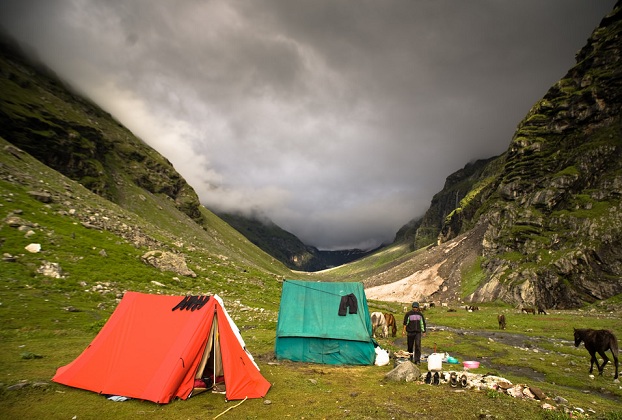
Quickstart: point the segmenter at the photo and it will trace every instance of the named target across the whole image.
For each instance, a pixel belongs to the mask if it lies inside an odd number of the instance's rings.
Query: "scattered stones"
[[[21,381],[6,388],[10,391],[19,390],[29,386],[30,384],[30,383],[26,381]]]
[[[41,389],[49,388],[50,384],[46,382],[30,382],[26,380],[24,380],[9,386],[6,389],[10,391],[22,390],[23,389],[29,387]]]
[[[59,263],[55,263],[46,261],[43,261],[41,266],[37,269],[37,273],[41,274],[45,276],[54,278],[59,279],[64,278],[62,269]]]
[[[26,250],[32,253],[39,253],[41,250],[41,245],[37,243],[31,243],[25,247]]]
[[[565,398],[558,396],[557,395],[554,399],[555,402],[559,404],[568,404],[568,400],[565,399]]]
[[[43,358],[43,356],[32,352],[24,352],[20,355],[22,359],[27,359],[25,360],[32,359],[39,359]]]
[[[28,191],[28,194],[33,198],[41,202],[46,203],[52,203],[53,201],[52,195],[50,193],[43,191]]]
[[[529,388],[531,392],[535,397],[535,398],[539,400],[543,400],[547,398],[544,392],[539,388],[533,386],[529,386],[531,387]]]

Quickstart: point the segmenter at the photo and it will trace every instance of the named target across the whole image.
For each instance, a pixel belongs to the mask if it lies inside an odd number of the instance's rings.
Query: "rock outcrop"
[[[576,57],[577,64],[537,102],[517,128],[507,152],[489,163],[488,173],[494,173],[493,177],[482,177],[466,195],[472,199],[462,201],[444,221],[439,240],[446,241],[469,229],[477,222],[487,224],[482,244],[483,268],[486,280],[468,299],[474,301],[503,300],[511,303],[567,308],[610,297],[622,292],[622,142],[622,49],[622,3],[618,3],[611,14],[605,17]]]

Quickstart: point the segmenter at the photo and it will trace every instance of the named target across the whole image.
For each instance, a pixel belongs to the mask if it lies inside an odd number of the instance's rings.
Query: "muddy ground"
[[[427,329],[430,333],[422,340],[422,357],[434,352],[433,333],[440,331],[449,331],[466,339],[470,335],[488,338],[504,345],[525,349],[529,351],[531,355],[541,355],[555,353],[549,349],[551,343],[560,345],[560,349],[574,347],[574,342],[569,340],[555,338],[535,337],[513,332],[481,330],[463,330],[442,326],[436,326],[429,324]],[[506,365],[499,363],[494,363],[490,360],[502,358],[504,353],[498,353],[491,357],[479,358],[450,352],[449,354],[460,361],[467,360],[475,360],[480,362],[480,367],[484,367],[488,370],[484,373],[504,377],[510,374],[527,378],[527,384],[538,386],[538,383],[547,382],[546,375],[527,366]],[[622,399],[603,388],[597,389],[593,387],[586,381],[586,386],[582,388],[578,387],[573,388],[586,393],[590,393],[622,403]],[[389,338],[396,347],[406,350],[406,337],[401,337]],[[443,363],[443,371],[460,371],[464,369],[461,364],[451,364]],[[589,353],[585,351],[584,367],[587,381],[590,359]],[[605,370],[605,375],[612,375],[613,369],[610,356],[610,362]],[[560,357],[566,357],[568,353],[559,351]],[[446,352],[441,348],[436,348],[437,352],[442,353]],[[547,348],[542,347],[542,343],[548,343]],[[598,374],[595,366],[594,373]]]
[[[550,353],[550,350],[546,350],[538,345],[540,342],[547,341],[548,343],[557,342],[565,346],[573,346],[572,342],[567,340],[542,338],[529,336],[521,334],[501,331],[497,332],[485,331],[461,330],[443,326],[441,327],[429,325],[428,329],[432,335],[436,331],[449,331],[455,334],[466,338],[470,335],[475,335],[491,339],[499,343],[509,346],[528,349],[533,352],[545,354]],[[480,362],[482,366],[486,366],[497,375],[503,376],[503,373],[510,373],[526,377],[533,381],[542,382],[546,380],[545,375],[540,372],[534,370],[527,366],[519,367],[492,363],[488,358],[480,358],[467,355],[451,353],[450,355],[460,360],[475,360]],[[422,354],[430,354],[434,352],[433,343],[429,335],[423,340],[422,347]],[[406,341],[405,337],[396,337],[393,342],[396,347],[406,349]],[[445,370],[461,370],[463,366],[459,365],[443,364]],[[437,352],[444,353],[443,348],[437,348]],[[502,357],[504,354],[498,354],[493,358]]]

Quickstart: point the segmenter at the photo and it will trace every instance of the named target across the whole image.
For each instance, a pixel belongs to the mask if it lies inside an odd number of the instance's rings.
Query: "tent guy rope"
[[[243,400],[234,406],[230,407],[226,410],[219,414],[213,418],[214,420],[218,418],[219,417],[232,409],[237,407],[247,400],[247,398],[246,396]]]

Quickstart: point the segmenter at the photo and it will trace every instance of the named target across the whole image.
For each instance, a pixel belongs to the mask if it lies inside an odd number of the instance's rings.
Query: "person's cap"
[[[413,302],[412,305],[413,308],[419,308],[419,303],[417,302]]]

